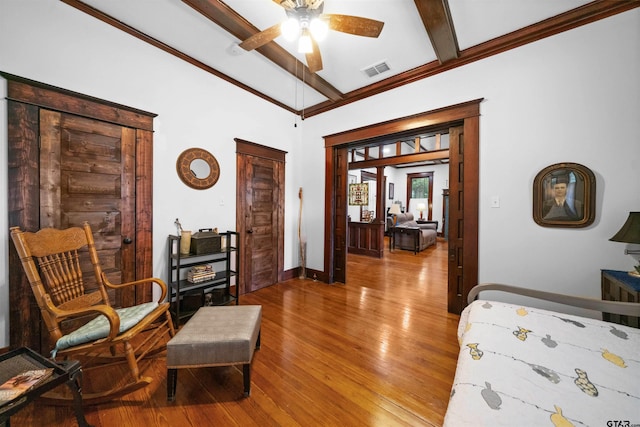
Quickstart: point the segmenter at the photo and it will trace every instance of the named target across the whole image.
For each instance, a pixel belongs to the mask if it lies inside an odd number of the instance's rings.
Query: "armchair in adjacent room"
[[[393,237],[395,246],[406,250],[413,250],[415,249],[413,237],[405,233],[400,232],[402,228],[413,227],[420,229],[418,246],[418,250],[421,251],[432,245],[437,244],[437,225],[434,223],[426,223],[420,224],[415,221],[412,213],[398,214],[396,217],[395,227],[392,223],[389,223],[390,218],[387,219],[390,233],[394,233]]]

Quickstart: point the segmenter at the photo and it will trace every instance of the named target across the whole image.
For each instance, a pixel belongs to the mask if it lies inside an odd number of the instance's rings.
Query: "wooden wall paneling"
[[[31,80],[0,71],[0,75],[8,80],[7,93],[7,99],[18,101],[57,111],[64,112],[133,128],[153,131],[153,119],[156,114],[115,103]]]
[[[384,249],[384,224],[356,222],[348,222],[348,253],[364,255],[377,258],[382,258]]]
[[[57,112],[40,109],[40,124],[39,128],[40,144],[40,152],[39,157],[40,165],[39,169],[40,179],[40,189],[39,187],[40,199],[39,207],[40,213],[40,219],[38,228],[48,227],[61,228],[59,211],[60,205],[61,168],[59,150],[61,113]],[[54,189],[59,191],[50,191]]]
[[[136,164],[137,145],[136,130],[126,127],[121,129],[122,159],[122,166],[120,175],[121,189],[120,225],[120,239],[119,246],[122,277],[123,283],[135,280],[137,273],[136,235],[137,221],[135,209],[137,200],[136,195],[138,191],[137,171]],[[141,285],[120,290],[118,299],[123,306],[135,305],[137,299],[136,294],[146,292]],[[131,176],[136,180],[136,187],[127,184]],[[128,218],[135,218],[136,221],[127,221]],[[134,171],[133,176],[130,171]],[[127,243],[130,239],[132,243]]]
[[[33,230],[39,228],[39,181],[38,176],[39,158],[38,139],[39,107],[12,101],[7,102],[8,117],[8,227],[19,226],[25,229]],[[20,260],[13,244],[9,244],[9,325],[22,325],[18,327],[9,327],[10,345],[21,343],[30,343],[37,352],[40,348],[41,322],[30,320],[40,318],[39,310],[27,279],[23,273]]]
[[[136,129],[136,151],[135,165],[136,187],[135,201],[136,209],[135,215],[136,221],[135,230],[131,230],[133,240],[133,245],[136,255],[135,261],[136,265],[136,277],[153,277],[153,223],[153,132],[145,129]],[[151,284],[146,284],[136,289],[134,305],[151,300],[153,289]]]

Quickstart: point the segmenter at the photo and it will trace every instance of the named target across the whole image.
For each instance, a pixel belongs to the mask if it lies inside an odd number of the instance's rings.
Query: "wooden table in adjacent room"
[[[418,227],[393,227],[391,230],[391,234],[389,244],[390,242],[390,252],[395,248],[395,242],[396,234],[405,234],[413,236],[414,242],[414,254],[418,253],[420,246],[420,235],[421,229]]]

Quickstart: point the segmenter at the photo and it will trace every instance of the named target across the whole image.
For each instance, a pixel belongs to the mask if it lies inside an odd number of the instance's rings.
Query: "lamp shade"
[[[417,205],[417,209],[418,211],[422,211],[426,210],[426,204],[424,203],[418,203]]]
[[[613,241],[627,243],[640,244],[640,212],[630,212],[628,217],[626,221],[620,230],[611,238],[608,240]]]
[[[400,205],[395,203],[391,205],[391,206],[388,213],[391,214],[397,215],[401,214]]]

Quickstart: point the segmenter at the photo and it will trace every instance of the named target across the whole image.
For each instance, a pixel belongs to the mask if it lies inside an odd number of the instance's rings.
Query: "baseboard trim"
[[[306,268],[306,279],[310,279],[316,281],[320,281],[328,284],[328,277],[324,272]],[[300,267],[297,267],[284,271],[282,277],[282,281],[291,280],[291,279],[300,278]]]

